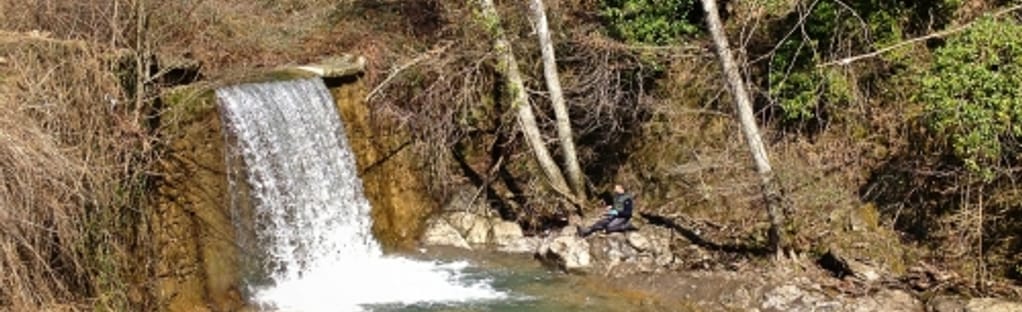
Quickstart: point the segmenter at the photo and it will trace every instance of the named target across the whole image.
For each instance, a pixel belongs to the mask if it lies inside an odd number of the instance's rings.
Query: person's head
[[[620,184],[615,184],[614,187],[614,193],[617,194],[621,194],[625,193],[625,191],[624,187]]]

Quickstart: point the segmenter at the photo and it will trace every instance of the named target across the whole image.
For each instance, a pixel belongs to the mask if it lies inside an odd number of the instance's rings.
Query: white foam
[[[416,261],[400,258],[385,257],[359,261],[346,261],[342,263],[326,263],[322,266],[310,269],[304,277],[281,281],[275,286],[256,291],[255,302],[280,311],[325,312],[350,311],[361,311],[363,305],[374,304],[410,304],[426,302],[436,302],[451,303],[504,298],[505,295],[492,289],[486,280],[476,281],[465,280],[465,276],[460,271],[468,264],[460,263],[443,265],[436,263]]]

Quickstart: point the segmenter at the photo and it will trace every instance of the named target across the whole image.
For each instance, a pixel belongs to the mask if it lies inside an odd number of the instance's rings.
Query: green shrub
[[[694,0],[602,0],[600,13],[613,36],[629,42],[651,44],[668,44],[674,42],[679,36],[696,33],[699,28],[688,20],[689,15],[694,8]]]
[[[1022,25],[1010,20],[984,19],[964,32],[948,39],[945,45],[934,52],[935,59],[928,71],[921,78],[922,88],[918,97],[926,104],[928,128],[937,134],[936,138],[951,147],[954,155],[962,161],[971,170],[991,179],[992,168],[1000,163],[1005,151],[1017,150],[1016,139],[1022,135]]]

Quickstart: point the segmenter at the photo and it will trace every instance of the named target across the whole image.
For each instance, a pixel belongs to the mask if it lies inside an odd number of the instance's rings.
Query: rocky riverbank
[[[583,238],[576,234],[576,224],[527,236],[517,223],[466,211],[448,211],[431,217],[422,241],[425,245],[448,246],[483,253],[494,252],[501,253],[530,254],[538,261],[569,274],[588,276],[623,289],[634,289],[658,303],[667,298],[689,302],[706,311],[809,311],[862,312],[868,311],[987,312],[1022,311],[1022,304],[994,298],[972,298],[943,294],[921,293],[888,279],[876,277],[867,265],[849,260],[860,272],[838,278],[815,259],[800,257],[773,262],[765,257],[745,257],[724,265],[700,268],[698,261],[701,247],[666,227],[652,224],[640,217],[633,221],[639,230],[623,233],[599,233]]]

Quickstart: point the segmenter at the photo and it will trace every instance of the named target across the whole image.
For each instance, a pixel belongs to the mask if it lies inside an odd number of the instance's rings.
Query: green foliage
[[[805,32],[801,35],[792,36],[781,43],[770,62],[768,77],[771,97],[777,100],[782,112],[782,120],[788,122],[800,122],[816,117],[823,104],[842,102],[851,98],[851,90],[843,76],[834,71],[817,69],[814,65],[823,61],[827,51],[823,51],[820,47],[831,47],[839,37],[835,34],[841,31],[845,25],[840,17],[842,8],[830,2],[820,2],[807,18],[804,26]]]
[[[935,51],[935,60],[929,70],[921,79],[922,87],[919,97],[926,105],[928,116],[926,120],[929,128],[937,134],[937,138],[953,147],[953,153],[972,171],[983,174],[987,178],[992,178],[992,167],[999,163],[1005,151],[1018,149],[1014,139],[1022,136],[1022,63],[1022,25],[1010,20],[984,19],[961,34],[948,39],[947,44]]]
[[[698,31],[698,27],[688,21],[689,15],[694,8],[694,0],[601,0],[601,14],[610,30],[612,35],[629,42],[651,44],[668,44],[674,42],[680,36],[694,33]]]
[[[783,122],[796,123],[818,117],[818,113],[848,102],[854,95],[853,81],[835,70],[816,68],[817,64],[851,55],[865,53],[897,43],[912,35],[912,30],[921,27],[930,28],[936,19],[939,24],[951,17],[958,0],[946,0],[930,2],[917,2],[897,0],[870,0],[850,2],[845,5],[830,1],[821,1],[812,6],[808,16],[803,17],[801,12],[793,11],[776,27],[774,36],[786,36],[778,45],[770,62],[767,80],[771,97],[778,103],[782,113],[781,118]],[[884,54],[881,58],[888,66],[895,67],[913,62],[911,55],[904,50]],[[925,26],[916,25],[925,22]]]

